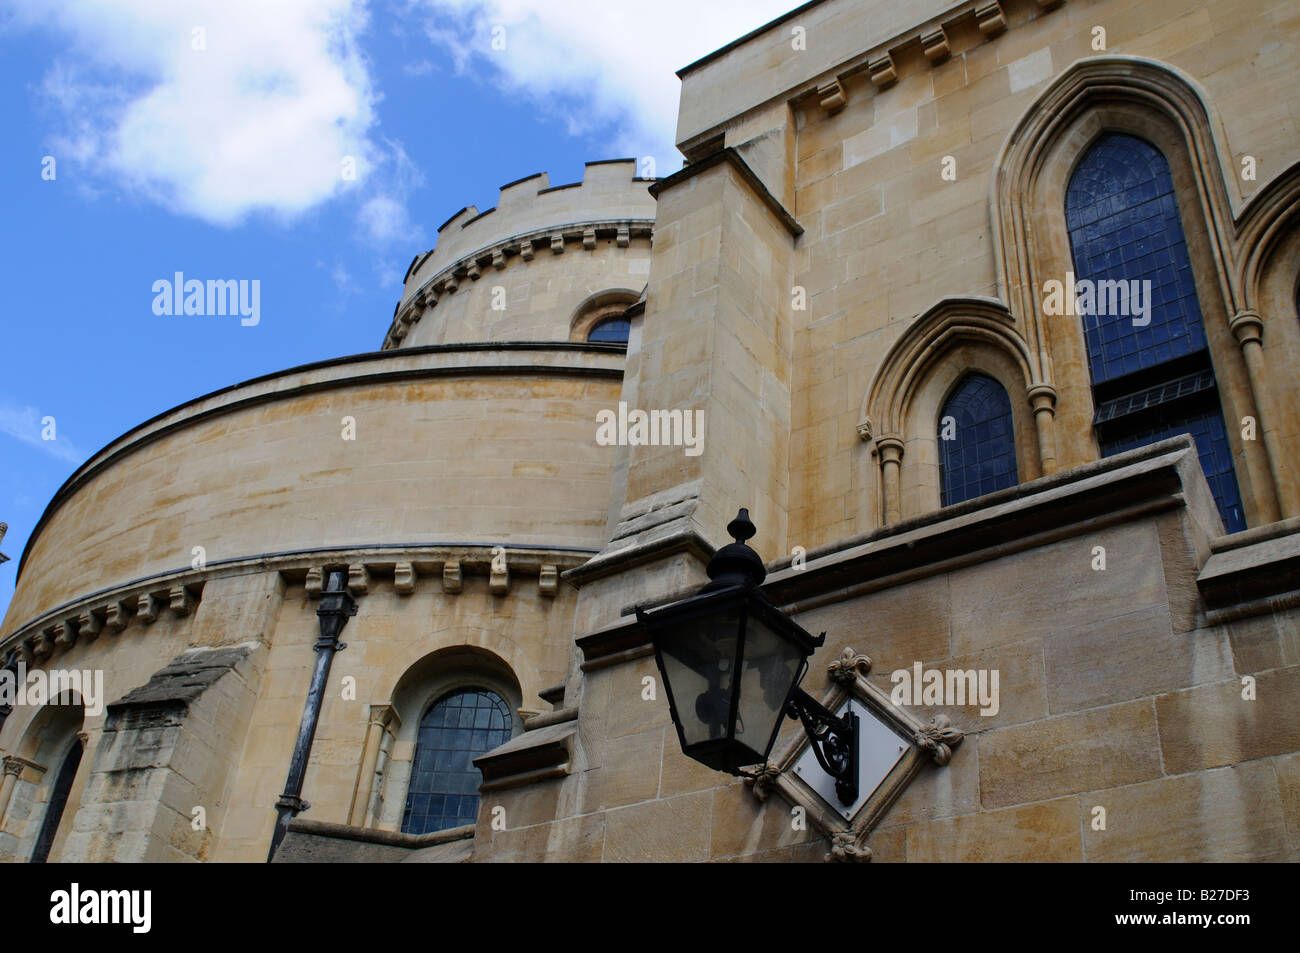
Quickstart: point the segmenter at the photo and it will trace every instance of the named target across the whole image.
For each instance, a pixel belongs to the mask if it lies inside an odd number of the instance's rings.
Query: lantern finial
[[[755,535],[757,529],[750,520],[747,508],[742,508],[726,528],[735,541],[719,548],[705,569],[712,582],[702,591],[710,591],[731,586],[760,585],[767,574],[761,557],[744,542]]]

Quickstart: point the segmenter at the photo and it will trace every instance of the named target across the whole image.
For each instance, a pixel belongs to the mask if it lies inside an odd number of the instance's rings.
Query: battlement
[[[551,186],[548,173],[536,173],[501,186],[498,205],[481,212],[473,205],[461,209],[439,227],[436,247],[412,260],[382,348],[400,347],[410,329],[440,300],[473,283],[492,270],[505,269],[512,261],[531,262],[540,255],[562,255],[567,247],[590,251],[611,242],[619,248],[628,248],[634,240],[648,240],[652,233],[656,202],[648,187],[655,179],[638,177],[634,158],[587,162],[582,182]]]
[[[475,206],[464,207],[439,227],[436,248],[415,259],[406,277],[402,299],[403,303],[429,279],[460,261],[515,237],[586,223],[621,221],[653,221],[656,204],[647,187],[655,180],[637,177],[636,159],[614,159],[586,163],[582,182],[552,186],[546,171],[530,175],[501,186],[497,206],[480,212]]]

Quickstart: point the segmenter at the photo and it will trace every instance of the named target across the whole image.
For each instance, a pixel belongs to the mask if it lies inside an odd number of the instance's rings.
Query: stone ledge
[[[1296,605],[1300,587],[1300,519],[1291,519],[1218,538],[1211,543],[1211,554],[1197,577],[1197,585],[1213,615],[1238,618],[1291,608]]]
[[[471,845],[475,832],[475,825],[467,825],[422,835],[416,835],[296,818],[290,822],[288,834],[275,855],[273,863],[362,862],[401,862],[407,860],[433,860],[433,857],[417,858],[414,853],[468,841]],[[464,859],[460,857],[445,857],[449,860]]]
[[[576,722],[577,709],[572,709],[572,717],[558,723],[554,723],[526,732],[472,761],[482,774],[481,793],[520,786],[568,775],[573,753],[573,742],[578,730]]]
[[[1200,514],[1211,497],[1190,438],[1184,435],[1051,475],[914,518],[808,553],[803,570],[794,569],[788,556],[769,566],[770,576],[762,588],[776,604],[796,613],[812,607],[810,600],[853,586],[893,584],[976,562],[1171,509],[1186,506]],[[1205,527],[1209,536],[1218,527]]]

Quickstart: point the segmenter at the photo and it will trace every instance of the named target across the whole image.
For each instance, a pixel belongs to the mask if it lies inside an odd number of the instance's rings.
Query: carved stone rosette
[[[942,766],[948,764],[952,756],[952,749],[958,746],[963,739],[963,732],[952,726],[948,717],[940,713],[932,719],[930,724],[918,729],[915,736],[915,742],[918,747],[931,753],[935,763]]]

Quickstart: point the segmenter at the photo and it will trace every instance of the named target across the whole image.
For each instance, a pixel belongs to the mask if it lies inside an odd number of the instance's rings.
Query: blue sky
[[[18,558],[47,502],[83,460],[138,423],[201,394],[278,369],[380,347],[411,256],[431,248],[438,225],[463,205],[494,206],[499,185],[545,169],[554,185],[581,179],[584,161],[622,156],[653,157],[658,176],[681,167],[672,144],[679,84],[673,71],[793,7],[793,0],[663,0],[654,4],[616,0],[194,0],[0,0],[0,177],[6,226],[0,233],[0,274],[6,292],[0,327],[0,517],[10,528],[0,548],[13,560],[0,567],[0,614],[12,595]],[[179,271],[191,278],[260,281],[260,321],[246,328],[238,318],[155,315],[153,283]],[[342,174],[346,157],[356,178]]]

